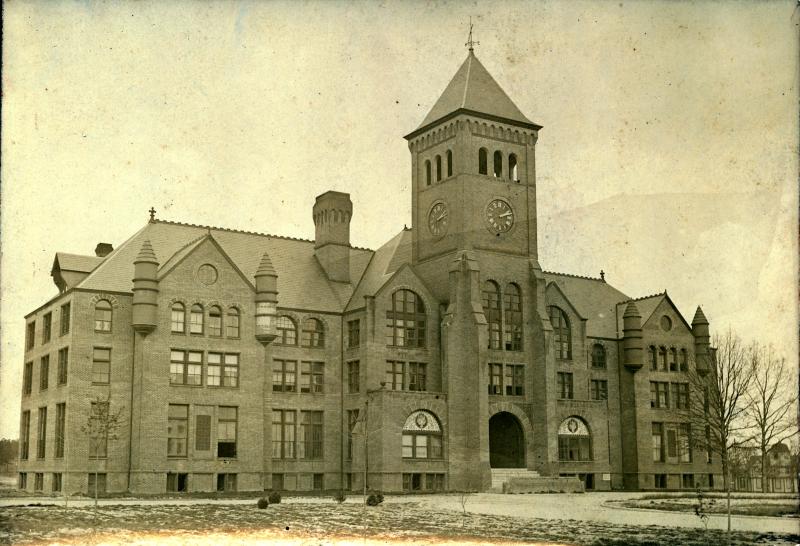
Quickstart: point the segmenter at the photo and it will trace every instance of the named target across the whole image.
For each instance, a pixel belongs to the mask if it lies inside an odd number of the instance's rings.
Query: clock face
[[[431,234],[437,237],[443,236],[447,231],[449,216],[448,208],[444,202],[437,202],[431,209],[428,216],[428,227]]]
[[[514,223],[514,215],[510,206],[506,201],[499,199],[495,199],[490,202],[486,208],[486,219],[488,227],[493,233],[498,234],[508,232],[512,227]]]

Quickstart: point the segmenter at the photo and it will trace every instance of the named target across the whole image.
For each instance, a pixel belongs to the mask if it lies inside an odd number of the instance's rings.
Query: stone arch
[[[525,463],[528,468],[532,468],[534,448],[534,443],[532,423],[524,411],[514,403],[506,401],[489,402],[489,419],[499,413],[506,412],[514,415],[522,426],[524,437],[526,454],[525,455]],[[488,427],[488,418],[485,425]]]
[[[108,301],[114,310],[120,306],[118,299],[114,295],[106,293],[100,293],[96,294],[91,297],[90,302],[92,306],[95,306],[99,301],[104,300]]]

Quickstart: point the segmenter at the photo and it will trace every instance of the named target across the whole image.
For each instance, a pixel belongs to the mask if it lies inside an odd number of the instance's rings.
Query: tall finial
[[[480,45],[480,42],[473,40],[473,26],[470,15],[469,31],[468,40],[465,44],[465,46],[468,46],[469,52],[472,53],[475,45]]]
[[[604,281],[605,281],[605,274],[604,270],[601,269],[600,274],[601,280]]]
[[[150,222],[154,222],[155,221],[155,217],[156,211],[151,205],[151,207],[148,212],[149,212],[150,216]]]

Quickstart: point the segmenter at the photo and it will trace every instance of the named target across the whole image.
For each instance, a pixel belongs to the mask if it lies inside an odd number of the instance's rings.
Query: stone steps
[[[503,492],[503,484],[514,478],[537,478],[541,475],[536,471],[528,470],[524,468],[496,468],[491,470],[492,482],[490,492]]]

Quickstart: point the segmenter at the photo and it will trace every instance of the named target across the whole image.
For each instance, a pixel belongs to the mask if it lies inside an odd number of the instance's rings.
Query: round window
[[[672,326],[672,321],[668,316],[664,315],[661,319],[660,323],[661,327],[664,331],[668,331],[671,330]]]
[[[216,269],[213,265],[209,264],[204,264],[199,267],[197,274],[197,277],[200,282],[205,285],[213,285],[217,281],[218,277],[218,273]]]

